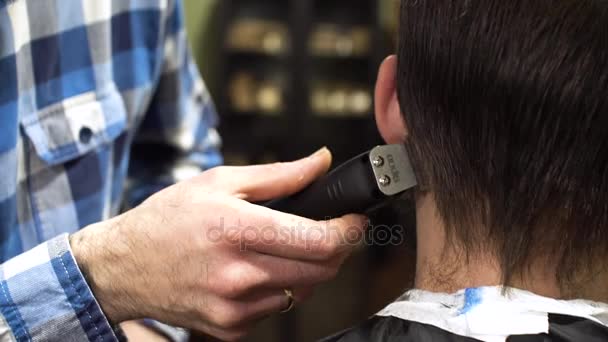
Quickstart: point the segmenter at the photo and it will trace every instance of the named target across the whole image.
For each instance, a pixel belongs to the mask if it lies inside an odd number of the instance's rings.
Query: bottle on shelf
[[[372,101],[371,94],[367,86],[359,84],[347,82],[338,82],[318,81],[313,83],[310,99],[310,106],[314,115],[324,117],[364,117],[370,114],[372,110]]]
[[[239,18],[234,21],[228,29],[226,45],[228,49],[238,52],[246,52],[264,54],[274,56],[286,55],[289,51],[289,33],[286,25],[282,22],[268,19],[248,18]]]
[[[340,57],[344,58],[351,57],[364,57],[369,55],[371,50],[371,33],[370,28],[363,26],[344,27],[334,24],[323,23],[316,25],[311,34],[310,38],[309,47],[311,55],[319,57]]]
[[[284,108],[284,98],[281,85],[282,83],[280,77],[271,77],[260,80],[252,73],[248,71],[238,71],[230,81],[229,86],[229,97],[231,106],[235,111],[243,113],[258,113],[262,115],[273,116],[280,115]]]

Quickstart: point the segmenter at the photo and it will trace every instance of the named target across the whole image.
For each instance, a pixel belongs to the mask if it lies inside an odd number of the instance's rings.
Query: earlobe
[[[395,55],[391,55],[383,61],[379,70],[375,93],[375,114],[378,128],[382,137],[386,143],[391,144],[401,143],[405,140],[407,133],[404,120],[402,116],[396,91],[396,83],[397,59]]]

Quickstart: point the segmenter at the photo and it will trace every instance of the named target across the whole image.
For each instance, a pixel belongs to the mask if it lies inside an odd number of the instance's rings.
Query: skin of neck
[[[415,288],[432,292],[453,293],[466,288],[471,288],[502,285],[502,272],[498,260],[490,251],[470,255],[467,260],[464,248],[447,244],[445,227],[440,217],[432,193],[418,195],[416,202],[417,228],[417,257],[415,283]],[[517,275],[509,286],[535,293],[542,296],[556,298],[565,298],[555,277],[555,267],[548,267],[547,263],[537,262],[531,266],[527,275]]]

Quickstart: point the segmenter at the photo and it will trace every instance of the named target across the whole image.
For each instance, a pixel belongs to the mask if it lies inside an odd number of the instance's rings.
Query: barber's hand
[[[234,340],[243,337],[256,321],[287,308],[289,301],[283,289],[292,289],[297,303],[308,296],[315,285],[333,278],[341,265],[363,235],[365,217],[351,215],[329,221],[319,222],[275,211],[249,203],[287,196],[300,190],[327,171],[331,163],[331,155],[326,148],[312,156],[295,162],[245,167],[221,167],[208,171],[189,181],[175,185],[154,195],[140,206],[112,220],[94,225],[72,236],[71,242],[75,257],[88,278],[95,295],[110,320],[116,322],[148,317],[170,324],[201,331],[224,340]]]

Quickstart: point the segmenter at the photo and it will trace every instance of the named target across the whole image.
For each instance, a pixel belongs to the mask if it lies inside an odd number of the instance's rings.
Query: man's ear
[[[383,61],[380,67],[375,92],[375,114],[377,125],[381,135],[387,144],[396,144],[404,142],[407,132],[404,120],[401,114],[400,108],[396,91],[396,85],[397,59],[395,55],[391,55]]]

